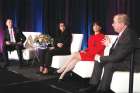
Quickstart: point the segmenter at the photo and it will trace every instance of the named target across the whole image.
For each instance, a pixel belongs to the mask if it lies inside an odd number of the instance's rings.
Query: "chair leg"
[[[134,71],[134,52],[135,52],[134,50],[131,56],[130,66],[130,70],[129,81],[129,93],[133,93],[133,83]]]

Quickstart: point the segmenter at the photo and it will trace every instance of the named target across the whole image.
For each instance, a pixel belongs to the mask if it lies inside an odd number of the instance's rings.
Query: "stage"
[[[10,66],[6,69],[5,70],[1,69],[0,70],[0,93],[44,93],[42,92],[49,93],[78,93],[79,88],[80,89],[88,86],[88,79],[83,79],[75,74],[74,73],[70,73],[67,75],[66,76],[63,81],[59,82],[58,79],[59,76],[55,73],[53,73],[55,69],[50,69],[50,73],[47,75],[42,75],[38,73],[38,65],[30,65],[28,64],[23,67],[22,68],[18,66],[17,61],[11,61],[11,62]],[[2,63],[4,62],[0,62],[0,66]]]

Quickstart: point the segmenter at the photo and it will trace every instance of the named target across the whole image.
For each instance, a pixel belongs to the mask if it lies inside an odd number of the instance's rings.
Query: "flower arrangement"
[[[45,35],[41,34],[42,35],[38,35],[34,38],[34,42],[38,44],[40,44],[38,45],[44,47],[53,46],[53,37],[52,39],[49,35]]]

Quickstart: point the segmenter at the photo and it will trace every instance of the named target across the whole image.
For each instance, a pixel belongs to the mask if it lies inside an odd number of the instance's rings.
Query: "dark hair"
[[[101,31],[100,32],[104,34],[106,33],[102,31],[103,30],[103,27],[102,23],[100,21],[96,21],[94,22],[93,23],[91,29],[91,34],[94,34],[93,27],[95,24],[101,27],[102,29]]]
[[[95,25],[96,24],[97,25],[101,27],[102,27],[102,26],[101,22],[97,21],[96,21],[92,24]]]
[[[57,22],[58,26],[62,23],[65,24],[64,20],[59,21]]]

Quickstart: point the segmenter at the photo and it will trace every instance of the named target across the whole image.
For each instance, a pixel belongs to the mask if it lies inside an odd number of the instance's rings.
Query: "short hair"
[[[121,13],[123,14],[117,14],[113,17],[116,18],[114,17],[118,17],[118,21],[119,23],[123,23],[127,25],[129,25],[129,18],[127,14]]]
[[[59,26],[61,23],[65,24],[65,21],[63,20],[61,20],[57,22]]]
[[[7,23],[8,20],[13,21],[12,18],[7,18],[6,21]]]

